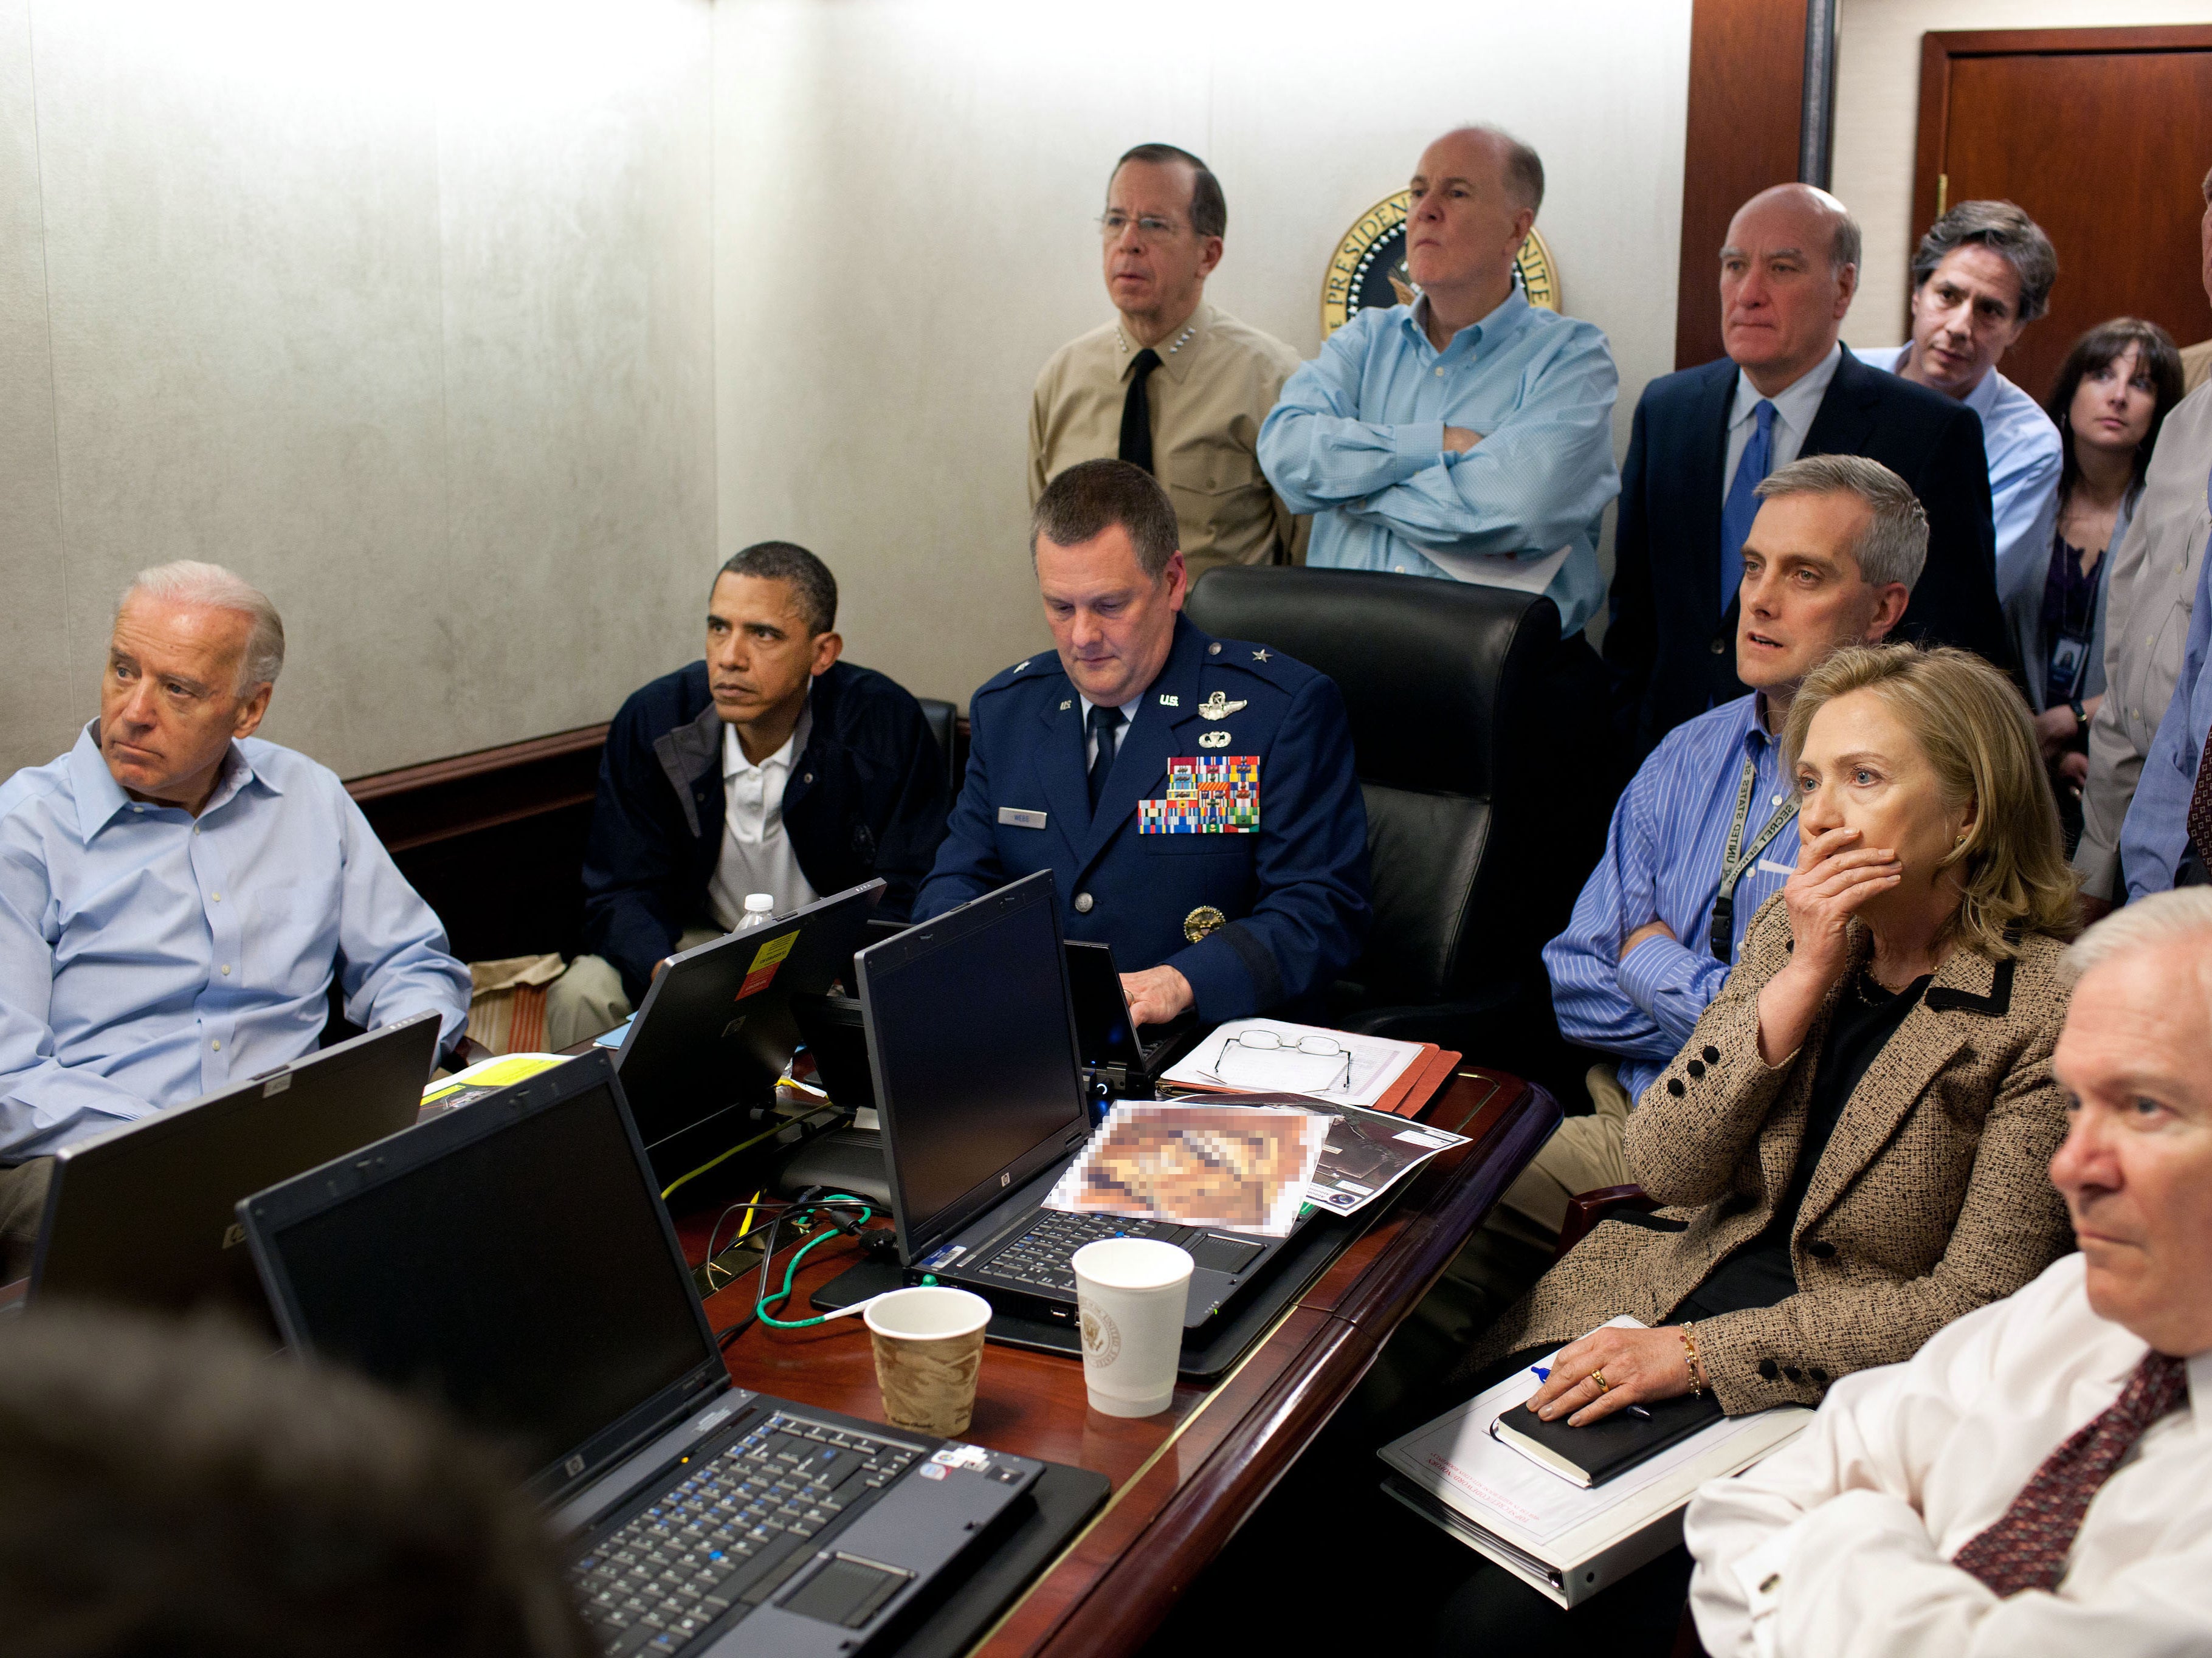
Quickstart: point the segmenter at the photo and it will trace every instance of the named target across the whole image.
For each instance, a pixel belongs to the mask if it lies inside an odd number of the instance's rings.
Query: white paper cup
[[[1085,1375],[1090,1406],[1107,1415],[1137,1418],[1156,1415],[1171,1403],[1194,1261],[1180,1247],[1149,1239],[1113,1238],[1093,1242],[1076,1251],[1071,1260],[1076,1280]]]
[[[956,1437],[969,1428],[991,1306],[982,1297],[965,1291],[943,1286],[915,1286],[889,1292],[878,1297],[860,1313],[871,1333],[874,1363],[889,1424],[943,1437]]]

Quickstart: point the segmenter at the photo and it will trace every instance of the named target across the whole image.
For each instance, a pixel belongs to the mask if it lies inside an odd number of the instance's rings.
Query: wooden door
[[[2051,237],[2060,270],[2047,316],[2030,326],[2000,369],[2041,401],[2073,341],[2086,329],[2114,316],[2134,315],[2160,323],[2185,346],[2212,336],[2212,311],[2203,285],[2199,227],[2205,203],[2199,186],[2212,165],[2212,25],[2154,27],[1929,33],[1923,37],[1913,234],[1915,243],[1946,205],[1973,198],[2009,198],[2027,211]]]

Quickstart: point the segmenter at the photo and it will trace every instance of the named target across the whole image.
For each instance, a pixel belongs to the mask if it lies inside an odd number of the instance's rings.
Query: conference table
[[[1431,1159],[1377,1207],[1381,1212],[1214,1385],[1180,1385],[1168,1411],[1133,1421],[1090,1411],[1079,1358],[992,1344],[986,1351],[968,1439],[990,1448],[1094,1471],[1109,1480],[1112,1492],[1086,1525],[969,1649],[993,1658],[1133,1654],[1357,1385],[1382,1346],[1559,1122],[1560,1108],[1546,1091],[1500,1072],[1463,1066],[1419,1114],[1419,1121],[1467,1136],[1469,1143]],[[739,1386],[864,1418],[883,1419],[868,1338],[857,1318],[788,1332],[754,1324],[727,1347],[728,1371]],[[857,1246],[842,1237],[810,1253],[783,1316],[804,1316],[807,1296],[855,1261]],[[734,1324],[750,1309],[750,1274],[708,1299],[706,1310],[717,1329]],[[682,1217],[678,1229],[696,1266],[719,1210]]]

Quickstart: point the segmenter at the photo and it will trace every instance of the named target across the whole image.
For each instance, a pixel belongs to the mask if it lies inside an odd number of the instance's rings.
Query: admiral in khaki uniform
[[[1188,584],[1170,503],[1152,479],[1122,461],[1098,460],[1070,468],[1045,489],[1033,516],[1032,550],[1057,651],[1023,660],[985,683],[970,700],[971,753],[949,833],[914,908],[918,922],[1042,868],[1054,871],[1067,937],[1112,944],[1138,1021],[1161,1023],[1189,1008],[1211,1023],[1312,1000],[1357,957],[1369,920],[1365,819],[1341,697],[1327,677],[1261,644],[1213,639],[1180,614]]]

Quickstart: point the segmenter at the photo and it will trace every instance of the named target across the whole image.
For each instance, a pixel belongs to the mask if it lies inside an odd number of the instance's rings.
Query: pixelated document
[[[1294,1107],[1123,1102],[1115,1107],[1045,1199],[1047,1207],[1075,1212],[1107,1213],[1183,1225],[1217,1227],[1279,1238],[1290,1233],[1326,1145],[1332,1118]]]

